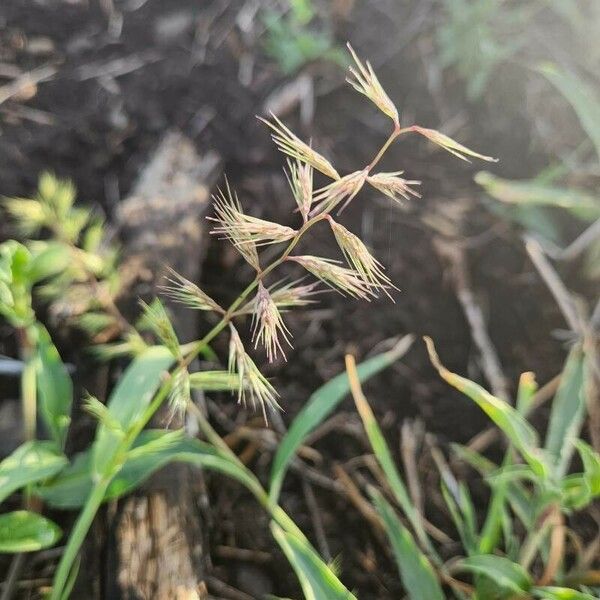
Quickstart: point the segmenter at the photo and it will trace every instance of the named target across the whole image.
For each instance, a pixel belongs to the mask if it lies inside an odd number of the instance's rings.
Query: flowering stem
[[[326,214],[321,213],[308,220],[298,231],[285,250],[277,259],[264,269],[259,272],[254,279],[242,292],[235,301],[231,304],[218,323],[200,340],[194,343],[182,362],[182,367],[188,366],[203,348],[213,340],[227,325],[231,320],[242,303],[261,281],[279,265],[284,262],[299,242],[303,235],[314,225],[318,222],[326,218]]]
[[[411,127],[404,128],[400,128],[399,124],[396,124],[393,131],[369,165],[368,164],[367,170],[370,171],[374,168],[383,156],[391,144],[395,141],[397,137],[411,130]]]

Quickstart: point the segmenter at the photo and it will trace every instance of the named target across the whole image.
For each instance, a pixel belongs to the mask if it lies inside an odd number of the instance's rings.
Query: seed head
[[[438,145],[459,158],[467,162],[471,162],[468,157],[478,158],[485,161],[492,162],[497,162],[498,159],[488,156],[483,155],[471,150],[463,145],[457,142],[448,136],[438,131],[418,126],[412,126],[412,130],[424,136],[434,143]]]
[[[250,265],[257,270],[260,270],[258,254],[255,242],[252,239],[240,226],[244,217],[237,194],[233,193],[227,180],[226,184],[225,190],[219,189],[217,194],[213,195],[216,218],[209,217],[209,219],[220,224],[217,228],[216,226],[211,233],[216,233],[221,234],[231,242]]]
[[[280,337],[291,347],[290,334],[272,297],[267,288],[259,281],[255,304],[255,311],[253,321],[253,339],[256,349],[260,342],[265,348],[269,362],[273,362],[279,351],[286,358],[281,344]]]
[[[408,201],[411,196],[419,198],[422,196],[409,186],[420,185],[421,182],[416,180],[407,180],[399,176],[404,172],[402,171],[387,173],[378,173],[367,178],[368,183],[396,202],[402,204],[401,197]]]
[[[238,378],[238,402],[246,406],[248,397],[253,407],[260,405],[266,422],[266,407],[272,410],[281,408],[277,401],[278,394],[274,388],[260,372],[256,365],[246,352],[236,329],[230,323],[230,339],[228,369],[231,374],[236,373]]]
[[[284,284],[278,282],[267,288],[272,300],[279,311],[284,312],[289,308],[305,306],[314,302],[310,297],[317,294],[321,291],[317,290],[318,282],[310,284],[300,285],[302,279],[294,281]],[[256,314],[257,310],[257,296],[244,305],[242,308],[236,311],[236,315],[249,314]]]
[[[372,289],[380,288],[391,298],[387,290],[388,287],[394,287],[389,279],[383,272],[384,267],[372,256],[364,243],[354,234],[346,228],[329,217],[328,219],[336,240],[346,259],[353,268]]]
[[[290,256],[287,260],[294,261],[301,265],[309,272],[332,288],[343,294],[347,294],[354,297],[359,297],[366,300],[370,300],[369,296],[375,296],[372,290],[372,285],[363,279],[359,273],[351,269],[339,266],[338,261],[307,255],[302,256]]]
[[[321,212],[329,213],[341,202],[345,200],[344,204],[337,214],[341,213],[358,193],[363,186],[368,176],[368,169],[353,172],[330,184],[316,191],[314,199],[315,207],[310,214],[312,216]]]
[[[349,71],[354,78],[348,77],[347,81],[356,90],[368,98],[385,114],[392,119],[396,127],[399,127],[399,118],[397,109],[381,85],[368,60],[364,65],[359,59],[350,44],[346,44],[355,62],[357,68],[350,66]]]
[[[168,397],[168,404],[170,408],[170,420],[177,416],[182,417],[185,413],[191,398],[190,380],[190,376],[187,369],[180,369],[175,372],[172,387]]]
[[[213,311],[224,314],[225,310],[221,307],[211,298],[196,285],[179,274],[172,269],[168,269],[172,277],[167,279],[170,285],[161,286],[162,292],[171,299],[192,309],[204,311]]]
[[[319,285],[318,282],[309,284],[299,285],[302,280],[298,280],[274,289],[271,293],[271,297],[277,308],[283,311],[290,308],[304,306],[316,302],[310,298],[321,291],[316,289]]]
[[[333,179],[340,179],[339,175],[331,163],[321,155],[315,151],[307,144],[301,140],[274,115],[272,113],[272,118],[274,123],[260,117],[257,117],[273,130],[272,138],[280,150],[285,154],[302,162],[310,165],[325,175]]]
[[[309,164],[303,163],[298,160],[292,161],[288,159],[289,174],[287,177],[295,199],[304,222],[307,221],[313,200],[313,167]]]
[[[211,230],[212,234],[221,235],[230,240],[244,257],[255,269],[259,269],[257,246],[282,242],[293,238],[297,232],[289,227],[243,214],[238,198],[232,195],[228,185],[226,196],[221,189],[214,198],[216,218],[209,218],[219,224]]]

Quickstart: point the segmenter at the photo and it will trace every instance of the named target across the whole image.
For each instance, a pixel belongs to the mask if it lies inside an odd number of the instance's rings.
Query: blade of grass
[[[477,384],[446,369],[441,363],[435,350],[433,342],[430,338],[424,337],[431,361],[444,380],[473,400],[502,431],[507,438],[522,455],[537,475],[547,477],[549,473],[546,457],[539,446],[537,433],[521,414],[506,402],[494,396]]]
[[[560,480],[565,475],[575,448],[574,443],[578,436],[585,416],[586,408],[584,389],[585,356],[580,347],[576,345],[570,352],[564,367],[559,388],[553,400],[545,445],[546,450],[553,458],[556,479]]]
[[[357,600],[355,596],[341,583],[335,574],[319,557],[305,540],[289,532],[285,531],[275,523],[271,523],[271,530],[274,537],[279,544],[298,577],[306,600]]]
[[[425,531],[422,518],[412,503],[405,484],[397,469],[387,443],[364,394],[363,394],[358,373],[356,367],[354,357],[346,354],[346,367],[352,395],[366,432],[376,457],[384,473],[392,491],[397,501],[414,529],[419,541],[431,556],[438,558]]]
[[[269,494],[272,502],[276,503],[278,499],[286,472],[297,450],[301,445],[303,441],[336,407],[343,400],[350,390],[347,374],[344,372],[335,377],[320,388],[310,397],[308,402],[293,421],[288,431],[281,441],[274,458],[270,478],[270,490]],[[365,381],[387,367],[400,358],[409,350],[414,340],[413,335],[406,335],[398,342],[395,347],[362,363],[357,370],[361,381]]]
[[[401,577],[402,582],[411,600],[444,600],[444,595],[438,579],[428,558],[421,552],[409,530],[403,526],[390,504],[385,499],[375,488],[369,490],[374,504],[384,523],[387,535],[390,541]]]

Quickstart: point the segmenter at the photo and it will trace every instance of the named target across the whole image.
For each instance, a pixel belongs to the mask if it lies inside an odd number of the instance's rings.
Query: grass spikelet
[[[328,219],[336,240],[348,263],[363,278],[367,284],[373,288],[380,288],[391,298],[387,290],[390,287],[394,287],[389,278],[383,273],[384,267],[371,254],[364,243],[354,234],[330,217]]]
[[[315,207],[309,215],[313,216],[319,213],[329,213],[339,204],[345,200],[343,205],[337,214],[340,214],[348,205],[358,193],[363,186],[368,176],[368,171],[367,169],[351,173],[334,182],[316,191],[314,198]]]
[[[407,180],[398,176],[404,173],[402,171],[386,173],[378,173],[368,177],[367,182],[375,188],[396,202],[402,204],[401,198],[408,200],[412,197],[420,198],[422,196],[410,186],[418,185],[422,182],[415,180]]]
[[[426,128],[414,125],[409,129],[424,136],[437,145],[441,147],[455,156],[467,162],[470,162],[469,157],[477,158],[489,162],[497,162],[498,159],[478,153],[457,142],[448,136],[436,130]]]
[[[289,174],[286,173],[287,178],[298,207],[298,209],[303,218],[304,223],[306,224],[313,200],[313,167],[309,164],[303,163],[298,160],[294,161],[288,160]]]
[[[246,407],[248,400],[255,409],[259,405],[267,422],[266,411],[267,407],[271,410],[280,409],[277,399],[278,395],[276,390],[262,374],[254,362],[246,352],[236,329],[230,324],[230,338],[228,368],[229,373],[238,375],[238,402]]]
[[[281,342],[281,338],[291,347],[290,334],[272,297],[267,288],[260,281],[256,297],[253,330],[253,339],[256,348],[260,342],[265,348],[269,362],[273,362],[279,352],[286,359]]]
[[[166,279],[170,284],[160,287],[165,296],[192,309],[204,311],[213,311],[224,314],[225,310],[221,307],[211,298],[196,285],[172,269],[168,269],[172,277]]]
[[[325,175],[336,180],[340,178],[339,174],[328,160],[314,150],[299,138],[274,115],[271,114],[274,123],[258,116],[258,118],[273,130],[272,138],[281,152],[299,161],[310,165]]]
[[[354,297],[358,297],[366,300],[370,300],[370,296],[375,296],[371,285],[363,279],[359,273],[351,269],[340,266],[336,261],[309,255],[302,256],[289,256],[288,260],[298,263],[320,280],[329,286],[343,294],[347,294]]]
[[[349,43],[348,42],[347,47],[355,63],[356,67],[349,67],[350,76],[346,80],[354,89],[368,98],[385,114],[392,119],[396,127],[399,127],[399,120],[398,111],[380,83],[369,62],[362,63]]]

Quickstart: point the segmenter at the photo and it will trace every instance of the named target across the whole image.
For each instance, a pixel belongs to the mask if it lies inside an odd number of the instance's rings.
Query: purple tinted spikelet
[[[249,401],[254,408],[260,406],[266,421],[266,409],[280,409],[277,399],[278,395],[276,391],[266,378],[262,375],[254,362],[246,352],[240,337],[234,326],[229,324],[230,336],[228,368],[229,374],[237,374],[238,380],[238,403],[245,405]]]
[[[347,77],[347,81],[354,89],[368,98],[385,114],[392,119],[396,127],[399,127],[399,120],[398,111],[380,83],[369,62],[363,64],[358,57],[349,43],[347,47],[355,63],[356,67],[351,66],[349,70],[351,77]]]
[[[308,164],[325,175],[333,179],[340,179],[339,174],[328,160],[314,150],[299,138],[274,115],[272,115],[273,123],[260,117],[258,118],[273,130],[272,138],[280,150],[285,154],[304,163]]]
[[[404,172],[402,171],[387,173],[378,173],[367,178],[367,182],[372,186],[396,202],[401,204],[401,199],[409,200],[411,196],[418,198],[422,196],[410,186],[418,185],[422,182],[415,180],[407,180],[399,176]]]
[[[255,349],[260,343],[264,346],[269,362],[273,362],[279,353],[285,358],[285,354],[282,347],[281,340],[291,347],[290,336],[291,335],[284,322],[277,306],[267,288],[259,281],[255,304],[255,311],[253,317],[253,340],[255,343]]]
[[[328,220],[338,244],[348,263],[372,289],[381,289],[389,296],[387,288],[394,287],[389,278],[385,275],[383,266],[371,254],[364,243],[354,234],[346,228],[329,217]]]
[[[347,175],[316,191],[314,198],[315,208],[311,211],[310,217],[320,213],[329,213],[343,201],[345,201],[343,205],[337,213],[341,213],[354,198],[362,188],[368,176],[368,170],[365,169],[360,171],[356,171]]]
[[[302,256],[291,256],[287,259],[299,264],[316,277],[332,288],[344,294],[368,300],[375,295],[370,284],[363,279],[358,272],[341,266],[335,261],[323,258],[307,255]]]

